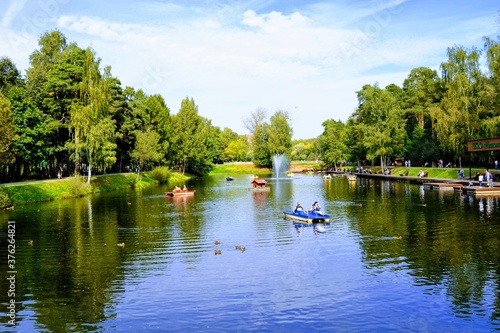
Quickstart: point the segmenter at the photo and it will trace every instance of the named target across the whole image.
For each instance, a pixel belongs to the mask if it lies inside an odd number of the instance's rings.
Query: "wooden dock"
[[[479,196],[500,196],[500,187],[487,187],[471,186],[469,187],[463,187],[462,192],[463,190],[463,194]]]
[[[484,186],[480,187],[478,181],[472,181],[472,185],[470,185],[469,180],[436,178],[419,177],[400,175],[388,175],[364,173],[351,173],[358,178],[362,178],[383,179],[393,181],[403,181],[422,185],[424,189],[444,191],[454,191],[465,195],[484,196],[500,196],[500,182],[494,182],[494,186],[492,188],[488,187],[486,182],[482,182]],[[340,173],[330,172],[330,174],[350,175],[350,173],[338,172]]]
[[[462,189],[464,185],[459,183],[423,183],[424,189],[438,190],[443,191],[453,191],[457,189],[461,190]]]

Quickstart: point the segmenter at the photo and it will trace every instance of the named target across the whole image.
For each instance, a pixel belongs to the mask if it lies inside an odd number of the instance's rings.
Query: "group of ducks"
[[[118,243],[117,246],[122,248],[125,247],[125,242],[121,242],[123,243]],[[33,240],[29,240],[31,241],[28,241],[28,245],[31,246],[33,246]],[[101,246],[103,247],[107,247],[107,244],[105,243]]]
[[[236,251],[237,250],[241,250],[239,251],[244,252],[246,251],[246,248],[240,245],[239,245],[235,246]],[[222,250],[220,250],[216,249],[215,251],[214,249],[214,254],[216,255],[220,255],[222,252]],[[220,245],[221,243],[221,242],[217,240],[213,243],[216,245]]]

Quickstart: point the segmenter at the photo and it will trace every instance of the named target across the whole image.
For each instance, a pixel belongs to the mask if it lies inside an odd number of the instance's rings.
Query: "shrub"
[[[87,195],[89,193],[90,189],[87,185],[84,179],[80,177],[71,177],[68,181],[68,189],[71,196],[77,196],[75,197],[83,196]]]
[[[160,183],[165,183],[169,180],[171,173],[171,172],[168,167],[155,167],[150,173],[150,177]]]
[[[12,203],[9,197],[5,192],[0,189],[0,208],[6,208],[12,206]]]

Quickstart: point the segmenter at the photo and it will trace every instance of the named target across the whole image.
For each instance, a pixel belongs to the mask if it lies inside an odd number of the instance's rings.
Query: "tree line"
[[[221,129],[200,115],[194,99],[185,97],[177,113],[173,114],[161,95],[149,95],[140,89],[122,86],[120,80],[112,75],[110,66],[102,66],[94,50],[69,43],[61,32],[54,30],[41,35],[37,48],[30,56],[30,65],[23,76],[8,57],[0,58],[0,177],[2,181],[55,177],[58,173],[81,174],[83,170],[89,177],[94,173],[136,171],[161,166],[197,175],[207,175],[216,163],[235,161],[251,161],[258,167],[272,167],[272,155],[285,154],[292,160],[321,160],[328,167],[341,167],[347,163],[379,164],[384,168],[396,159],[413,160],[413,165],[442,159],[456,163],[463,158],[467,159],[466,142],[472,139],[500,136],[500,43],[484,37],[484,48],[448,47],[448,59],[440,65],[440,72],[423,66],[413,69],[400,87],[394,84],[382,88],[377,84],[366,84],[357,92],[358,106],[346,122],[329,119],[323,122],[323,133],[316,138],[292,141],[293,132],[287,110],[277,110],[267,121],[267,110],[258,109],[242,122],[250,135],[240,135],[228,128]],[[477,163],[487,163],[494,155],[485,153],[473,157]]]
[[[384,168],[396,159],[410,160],[414,166],[428,162],[431,166],[441,159],[456,165],[465,160],[489,168],[497,157],[491,152],[469,156],[467,149],[467,140],[500,137],[500,43],[489,38],[484,38],[484,46],[482,50],[472,47],[454,46],[447,49],[448,58],[440,66],[440,74],[435,70],[425,67],[413,68],[401,87],[391,84],[382,89],[378,84],[365,85],[357,92],[358,106],[346,123],[330,119],[323,123],[324,131],[319,138],[321,149],[321,158],[327,165],[340,167],[345,161],[365,161],[370,164],[376,163]]]
[[[0,176],[3,181],[12,181],[24,179],[54,177],[62,172],[66,175],[86,173],[89,180],[93,173],[136,171],[157,166],[163,166],[197,175],[207,175],[216,163],[231,161],[250,161],[253,157],[252,140],[229,129],[213,126],[210,120],[199,115],[198,107],[192,98],[185,97],[176,115],[172,113],[161,95],[147,95],[144,91],[128,87],[123,88],[118,78],[112,76],[110,66],[103,67],[94,50],[90,48],[81,48],[75,43],[69,43],[60,31],[55,30],[46,33],[40,37],[37,49],[30,56],[30,65],[23,76],[8,57],[0,58]],[[282,111],[275,115],[277,121],[282,121]],[[259,156],[260,165],[268,164]],[[275,128],[273,119],[270,126]],[[291,141],[291,132],[287,139]],[[260,121],[259,127],[265,125]],[[281,146],[275,149],[283,150]]]

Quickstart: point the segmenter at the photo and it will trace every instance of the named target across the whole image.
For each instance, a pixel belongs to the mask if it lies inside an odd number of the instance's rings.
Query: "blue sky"
[[[162,94],[172,113],[177,112],[184,97],[193,98],[198,106],[200,115],[212,120],[212,124],[221,128],[228,127],[240,134],[247,134],[241,121],[257,109],[265,109],[270,117],[277,110],[289,111],[295,139],[313,138],[321,134],[323,121],[330,119],[346,121],[357,107],[356,92],[365,84],[377,83],[382,87],[392,83],[400,86],[413,68],[424,66],[439,70],[439,65],[447,59],[447,48],[455,45],[482,48],[484,35],[496,38],[500,33],[499,13],[500,5],[497,0],[433,0],[301,1],[271,0],[235,1],[195,0],[171,1],[163,0],[81,1],[59,0],[5,0],[0,5],[0,55],[9,57],[23,73],[29,65],[29,56],[37,47],[38,38],[48,30],[58,29],[71,41],[83,48],[92,46],[103,65],[111,66],[113,75],[120,79],[123,85],[142,89],[149,94]]]

